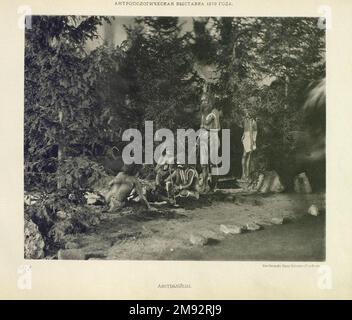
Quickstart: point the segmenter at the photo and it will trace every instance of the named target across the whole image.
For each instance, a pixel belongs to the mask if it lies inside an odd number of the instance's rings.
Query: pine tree
[[[187,116],[187,111],[195,108],[195,100],[192,56],[189,47],[189,34],[182,34],[178,19],[173,17],[147,17],[136,19],[136,25],[132,28],[127,29],[129,45],[126,54],[126,64],[123,69],[126,77],[130,79],[131,112],[137,115],[142,127],[144,120],[153,120],[156,127],[172,128],[192,126],[193,119]]]
[[[25,54],[25,124],[24,150],[25,158],[25,179],[26,185],[38,184],[43,185],[56,183],[58,188],[62,188],[60,168],[68,155],[82,154],[86,148],[92,150],[95,144],[100,144],[107,138],[101,116],[105,111],[97,89],[97,85],[105,71],[102,55],[98,55],[101,59],[97,59],[97,54],[89,55],[85,50],[85,41],[97,38],[97,28],[106,19],[94,16],[88,17],[54,16],[33,16],[32,21],[32,28],[26,31]]]

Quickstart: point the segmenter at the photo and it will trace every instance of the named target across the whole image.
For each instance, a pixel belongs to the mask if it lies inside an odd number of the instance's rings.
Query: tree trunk
[[[58,159],[57,178],[57,189],[59,190],[63,188],[64,186],[63,176],[61,171],[62,165],[62,163],[64,159],[64,155],[65,147],[63,139],[64,134],[63,131],[63,112],[64,111],[60,110],[58,115],[59,117],[59,121],[61,125],[61,131],[59,136],[58,147]]]
[[[285,103],[284,107],[286,111],[288,108],[288,91],[289,81],[289,77],[286,73],[285,78]]]

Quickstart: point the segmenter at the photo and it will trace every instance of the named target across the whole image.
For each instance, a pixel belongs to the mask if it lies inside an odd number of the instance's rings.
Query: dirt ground
[[[324,194],[275,194],[266,195],[241,193],[229,190],[225,193],[220,191],[212,196],[195,201],[185,201],[181,203],[179,208],[159,207],[158,211],[149,212],[139,207],[128,207],[120,211],[112,213],[103,213],[102,222],[96,227],[83,234],[74,235],[71,240],[74,245],[84,252],[87,259],[149,260],[263,260],[320,261],[325,259],[325,199]],[[229,226],[233,225],[245,227],[248,223],[255,223],[261,227],[259,230],[253,231],[244,230],[241,234],[224,234],[220,229],[221,225]],[[322,214],[317,217],[308,215],[307,210],[312,203],[316,205]]]

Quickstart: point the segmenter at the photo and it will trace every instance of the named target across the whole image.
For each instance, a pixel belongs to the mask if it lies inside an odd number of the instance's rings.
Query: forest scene
[[[24,216],[24,252],[27,259],[64,259],[235,260],[323,260],[325,255],[325,29],[319,28],[317,18],[275,17],[130,17],[127,23],[119,22],[120,17],[86,16],[31,16],[31,28],[25,29],[24,181],[25,193]],[[121,138],[125,129],[134,128],[144,132],[145,121],[153,121],[154,129],[167,128],[174,132],[179,128],[199,130],[202,118],[204,96],[214,110],[218,110],[221,128],[230,130],[230,170],[228,174],[212,180],[213,185],[200,191],[193,198],[165,187],[159,194],[158,167],[157,163],[138,166],[137,172],[129,172],[122,158],[122,151],[127,143]],[[121,207],[115,209],[109,202],[114,184],[123,183],[117,178],[121,172],[134,177],[133,190]],[[245,117],[256,120],[256,148],[250,151],[250,160],[244,157],[243,134]],[[117,43],[111,40],[117,23],[125,36]],[[165,163],[168,177],[177,171],[175,163]],[[195,167],[192,172],[201,178],[203,169]],[[244,161],[248,161],[248,172],[243,180]],[[264,241],[269,246],[261,251],[257,248]],[[177,190],[172,179],[167,181]]]

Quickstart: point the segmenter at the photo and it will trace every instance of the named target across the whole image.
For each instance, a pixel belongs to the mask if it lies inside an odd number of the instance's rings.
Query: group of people
[[[140,167],[134,164],[128,165],[124,165],[121,171],[109,184],[109,191],[105,197],[106,202],[109,206],[109,211],[114,211],[121,208],[125,205],[129,198],[138,197],[139,201],[145,205],[149,209],[153,209],[147,199],[147,195],[153,193],[153,199],[164,201],[165,200],[174,206],[178,197],[189,197],[199,199],[199,195],[202,190],[202,182],[197,171],[194,167],[190,167],[183,164],[172,164],[170,161],[156,166],[156,171],[155,184],[148,190],[142,186],[141,182],[138,178]]]
[[[211,175],[211,165],[209,159],[209,150],[213,150],[217,152],[220,146],[220,142],[218,134],[221,128],[220,123],[220,113],[214,105],[213,95],[204,90],[201,99],[201,113],[200,134],[197,140],[197,145],[199,152],[200,167],[179,163],[174,164],[174,157],[166,157],[156,166],[156,186],[161,192],[165,191],[169,202],[175,203],[177,197],[189,197],[199,199],[200,193],[207,193],[214,188],[216,177]],[[212,131],[217,134],[209,134]],[[201,146],[206,142],[207,146]],[[206,135],[205,139],[201,135]]]
[[[217,152],[220,146],[220,140],[218,134],[220,130],[220,113],[214,105],[213,96],[204,90],[201,100],[201,112],[200,135],[197,140],[197,144],[199,152],[200,166],[193,165],[189,165],[177,162],[173,156],[163,156],[161,161],[158,162],[155,168],[155,186],[153,192],[160,200],[166,200],[171,204],[176,204],[177,197],[188,197],[199,199],[200,194],[207,193],[212,190],[216,184],[216,177],[211,174],[211,167],[209,159],[209,150],[214,150]],[[139,197],[139,200],[145,204],[147,208],[151,208],[140,182],[137,177],[139,169],[137,165],[124,165],[123,169],[109,184],[110,189],[106,197],[106,201],[109,205],[110,212],[124,206],[127,199],[134,193]],[[244,150],[242,161],[242,180],[247,181],[249,177],[249,172],[250,158],[251,154],[256,148],[256,144],[257,126],[256,121],[247,113],[244,118],[244,131],[242,139]],[[202,147],[201,143],[206,143],[207,147]],[[204,140],[202,137],[203,134],[207,136]],[[209,134],[215,130],[216,134]]]
[[[181,197],[189,197],[199,199],[199,194],[201,190],[199,175],[197,171],[194,167],[188,166],[184,164],[178,163],[174,164],[170,161],[164,161],[166,162],[157,165],[156,170],[156,177],[155,182],[156,192],[162,197],[166,195],[168,203],[175,204],[176,202],[176,198]]]
[[[162,160],[158,162],[155,168],[155,187],[154,194],[157,194],[159,199],[166,200],[171,204],[176,204],[177,197],[189,197],[199,199],[200,194],[209,192],[214,184],[215,177],[212,177],[209,163],[209,149],[213,148],[217,151],[220,145],[218,134],[209,135],[209,131],[216,131],[216,134],[220,129],[220,120],[219,111],[213,105],[213,100],[211,95],[205,91],[202,96],[201,103],[201,134],[207,134],[207,139],[198,138],[197,144],[205,143],[209,144],[209,147],[203,148],[198,145],[200,152],[199,157],[203,159],[199,171],[195,165],[189,165],[176,162],[173,156],[164,156]],[[137,165],[124,165],[121,171],[109,184],[110,189],[105,198],[109,206],[109,210],[112,211],[124,206],[131,193],[135,193],[147,208],[151,208],[140,182],[137,177],[139,169]]]

